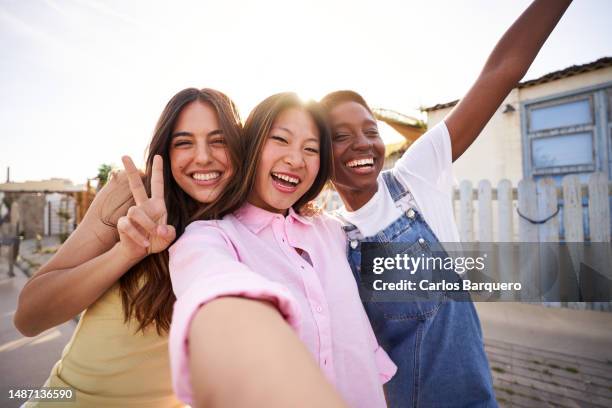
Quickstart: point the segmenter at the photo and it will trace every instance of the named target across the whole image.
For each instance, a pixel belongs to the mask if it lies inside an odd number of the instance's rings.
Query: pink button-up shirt
[[[187,340],[191,321],[200,306],[221,296],[238,296],[269,301],[275,305],[310,351],[329,381],[334,385],[350,407],[386,407],[381,385],[395,374],[396,367],[384,351],[378,345],[360,300],[357,287],[346,258],[345,236],[338,222],[327,216],[303,217],[290,210],[286,217],[246,204],[242,208],[218,221],[200,221],[190,224],[182,236],[170,249],[170,274],[176,298],[169,342],[173,385],[178,398],[188,403],[194,402],[189,377]],[[304,256],[299,255],[295,248],[303,249]]]

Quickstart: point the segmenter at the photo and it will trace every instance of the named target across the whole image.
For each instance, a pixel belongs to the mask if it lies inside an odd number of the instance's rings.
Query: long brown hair
[[[213,219],[224,208],[224,204],[218,199],[211,203],[203,204],[196,201],[181,189],[172,176],[169,155],[173,130],[178,117],[185,106],[195,101],[207,103],[215,110],[227,147],[227,153],[231,165],[235,170],[239,169],[242,157],[241,122],[237,109],[231,99],[221,92],[211,89],[202,89],[188,88],[179,92],[168,102],[157,123],[147,153],[144,183],[149,195],[151,180],[153,159],[155,155],[161,155],[163,159],[164,191],[168,217],[167,222],[175,227],[177,238],[181,236],[197,209],[201,219]],[[159,334],[165,333],[169,330],[173,306],[176,299],[171,286],[168,263],[169,258],[167,249],[159,253],[149,255],[129,270],[120,280],[120,290],[125,322],[134,317],[138,322],[138,330],[142,330],[154,323]]]
[[[226,197],[230,191],[229,187],[218,201],[225,201],[232,200],[232,205],[226,205],[220,216],[224,215],[245,203],[255,184],[257,168],[264,145],[268,137],[274,121],[281,112],[287,109],[294,108],[302,109],[311,115],[319,132],[320,142],[319,150],[320,158],[320,165],[318,174],[310,189],[292,206],[297,213],[306,208],[308,204],[317,197],[325,185],[331,174],[332,166],[331,134],[324,116],[323,112],[318,103],[312,101],[304,102],[294,93],[287,92],[273,95],[265,99],[252,110],[245,122],[243,132],[243,150],[244,154],[243,165],[238,173],[241,176],[237,178],[233,197]]]

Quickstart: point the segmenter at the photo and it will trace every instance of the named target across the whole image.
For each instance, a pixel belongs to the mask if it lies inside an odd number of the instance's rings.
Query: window
[[[589,100],[585,99],[546,107],[531,109],[530,131],[536,131],[563,127],[582,124],[592,124],[592,115]]]
[[[532,176],[558,175],[594,171],[596,167],[596,140],[594,136],[595,128],[595,119],[593,103],[593,94],[582,95],[558,99],[526,105],[527,133],[529,163],[527,163]]]
[[[535,169],[555,168],[555,167],[579,165],[588,165],[593,164],[593,146],[591,133],[586,132],[552,137],[542,137],[532,139],[532,158]]]
[[[587,182],[592,172],[599,171],[606,173],[612,180],[612,83],[609,82],[592,87],[579,89],[566,93],[524,102],[521,107],[521,117],[524,177],[535,179],[550,177],[560,186],[564,177],[569,174],[577,174],[583,184]],[[584,236],[589,238],[588,205],[588,197],[582,197]],[[560,239],[564,239],[565,227],[563,222],[564,200],[559,198],[560,213],[559,217]],[[612,209],[612,195],[609,201]]]

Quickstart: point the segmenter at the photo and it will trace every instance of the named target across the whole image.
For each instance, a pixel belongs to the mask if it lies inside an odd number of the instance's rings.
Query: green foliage
[[[109,164],[103,164],[99,166],[97,178],[99,182],[98,186],[98,190],[99,189],[107,183],[109,179],[110,175],[113,170],[113,166]]]

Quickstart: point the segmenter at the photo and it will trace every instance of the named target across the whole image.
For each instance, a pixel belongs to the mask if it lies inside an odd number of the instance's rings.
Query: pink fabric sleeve
[[[223,296],[236,296],[267,301],[275,305],[293,329],[299,332],[299,306],[287,288],[275,282],[269,280],[254,272],[238,261],[238,257],[225,233],[213,222],[197,222],[190,225],[182,236],[170,249],[170,276],[177,299],[174,308],[169,337],[169,348],[173,387],[178,398],[189,404],[193,404],[193,394],[189,372],[188,337],[191,322],[199,308],[206,303]]]

